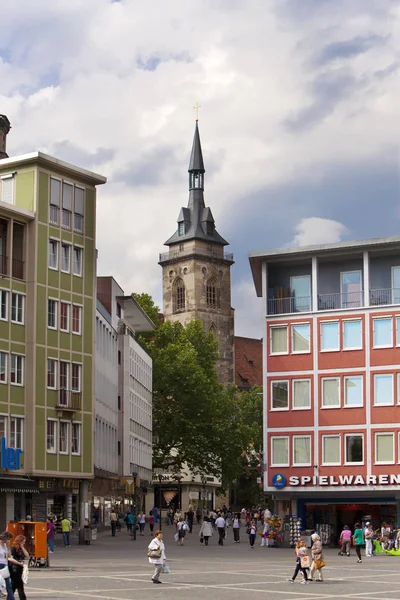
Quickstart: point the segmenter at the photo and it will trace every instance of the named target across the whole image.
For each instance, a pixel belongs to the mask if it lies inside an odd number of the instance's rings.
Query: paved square
[[[362,600],[400,600],[400,557],[379,556],[363,560],[363,564],[357,564],[354,549],[351,558],[339,557],[334,549],[325,550],[324,582],[302,585],[300,575],[294,585],[287,582],[293,571],[295,563],[293,550],[280,548],[274,549],[260,548],[259,543],[251,550],[243,530],[240,544],[234,544],[232,530],[228,534],[224,547],[217,546],[217,536],[212,537],[209,548],[199,543],[198,528],[186,537],[184,547],[179,547],[173,540],[174,529],[166,526],[164,530],[167,557],[171,575],[162,575],[163,585],[155,585],[150,581],[153,570],[146,556],[147,546],[151,538],[147,530],[145,537],[139,537],[132,542],[124,530],[113,539],[110,534],[103,534],[90,546],[75,546],[63,548],[61,539],[56,539],[56,552],[51,556],[52,568],[33,570],[26,590],[28,598],[39,598],[55,600],[92,599],[109,600],[148,599],[183,600],[189,596],[194,600],[207,600],[211,598],[256,600],[268,598],[291,599],[296,597],[307,599],[350,598]]]

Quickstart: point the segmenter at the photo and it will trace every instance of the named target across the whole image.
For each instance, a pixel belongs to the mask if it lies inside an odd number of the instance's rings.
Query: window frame
[[[79,234],[84,235],[84,219],[85,203],[86,189],[74,184],[73,205],[73,230]],[[83,192],[82,209],[82,213],[76,212],[76,190],[78,189]],[[82,226],[81,228],[76,227],[76,220],[75,218],[77,214],[81,218]]]
[[[60,312],[59,319],[59,328],[61,332],[68,333],[70,332],[70,310],[71,304],[67,302],[60,300],[60,307],[59,314]],[[63,328],[61,325],[62,311],[62,307],[63,305],[67,307],[67,328]]]
[[[82,247],[78,245],[74,245],[73,247],[72,254],[72,273],[74,276],[81,277],[83,276],[83,249]],[[75,256],[75,252],[78,251],[80,257],[79,268],[80,266],[79,272],[75,271],[75,263],[76,265]]]
[[[72,229],[72,221],[74,198],[74,184],[70,181],[66,180],[62,180],[61,208],[61,228],[71,231]],[[64,208],[64,190],[66,186],[71,187],[71,209]],[[69,215],[69,224],[64,224],[64,215]]]
[[[311,409],[311,378],[294,378],[293,380],[292,378],[291,401],[291,406],[292,410],[296,411],[309,410]],[[295,399],[295,393],[294,391],[295,387],[295,383],[298,383],[296,382],[308,383],[309,397],[309,405],[306,407],[296,407],[294,403]]]
[[[320,351],[321,353],[332,352],[339,352],[340,350],[340,322],[337,318],[333,320],[326,320],[320,321]],[[338,325],[337,326],[337,336],[338,344],[337,348],[323,348],[323,326],[326,325],[332,325],[334,324]]]
[[[46,368],[47,366],[46,377],[46,385],[47,389],[53,390],[57,390],[58,376],[58,361],[57,359],[52,357],[48,357],[47,359],[47,363]],[[50,361],[54,363],[54,386],[49,385],[49,363]]]
[[[342,407],[341,388],[341,377],[339,376],[333,376],[329,377],[321,377],[321,409],[339,409]],[[338,388],[338,405],[332,405],[324,406],[324,381],[328,381],[326,380],[338,380],[339,383]]]
[[[60,240],[53,238],[49,237],[48,250],[48,268],[55,271],[58,271],[59,267],[59,248]],[[55,246],[55,251],[56,249],[55,256],[55,266],[50,265],[50,245],[52,242]]]
[[[380,372],[378,373],[373,373],[373,392],[374,390],[373,406],[381,407],[390,406],[394,406],[395,404],[395,393],[394,384],[395,386],[394,379],[394,373],[389,373]],[[377,396],[376,391],[376,378],[378,377],[391,377],[392,379],[392,402],[388,403],[387,402],[383,403],[377,403],[376,400]]]
[[[343,408],[362,408],[364,405],[364,379],[362,375],[358,374],[348,374],[343,377]],[[357,378],[361,380],[361,404],[347,404],[346,402],[347,394],[346,381],[350,379],[355,379]]]
[[[344,466],[361,466],[365,464],[365,456],[364,433],[356,432],[352,433],[344,433]],[[346,440],[350,437],[361,437],[362,441],[362,461],[360,462],[353,462],[347,461],[347,445]]]
[[[1,413],[0,416],[0,421],[3,421],[4,435],[0,437],[8,437],[8,428],[9,414],[7,413],[8,414]]]
[[[60,268],[60,272],[70,274],[71,272],[71,244],[63,241],[61,243]],[[68,267],[63,269],[64,251],[65,249],[68,249]]]
[[[0,289],[0,321],[5,321],[6,323],[9,319],[9,294],[10,290],[2,289]],[[3,298],[4,296],[5,298],[5,312],[6,316],[4,317],[2,316]]]
[[[24,450],[24,424],[25,418],[19,415],[13,415],[11,414],[8,420],[9,434],[7,441],[10,448],[19,449],[22,451]],[[14,420],[15,424],[15,445],[12,445],[13,443],[11,439],[11,424]],[[21,443],[18,447],[17,440],[19,434],[21,439]],[[18,422],[20,425],[20,432],[17,431],[17,426]]]
[[[373,326],[372,327],[372,348],[375,349],[392,348],[393,346],[394,339],[393,338],[393,316],[383,316],[381,317],[372,317]],[[376,345],[375,342],[375,323],[379,321],[383,321],[384,320],[390,320],[391,322],[391,344]]]
[[[286,435],[287,436],[280,436],[276,435],[272,436],[271,436],[270,440],[271,462],[271,467],[289,467],[290,465],[290,436]],[[274,460],[273,443],[275,439],[286,439],[287,441],[287,463],[274,463],[273,460]]]
[[[81,456],[82,446],[82,423],[79,421],[72,421],[71,428],[71,455],[76,456]],[[78,440],[78,451],[73,451],[73,436],[74,426],[78,428],[79,433]]]
[[[25,356],[17,353],[10,353],[9,367],[10,371],[9,380],[11,385],[22,387],[24,386],[24,362]],[[11,373],[12,375],[12,365],[13,359],[14,357],[18,363],[18,359],[22,360],[21,361],[20,369],[21,375],[21,381],[17,383],[16,379],[13,383]],[[17,375],[18,371],[18,366],[16,363],[15,368],[15,375]]]
[[[58,420],[53,418],[47,418],[46,423],[46,453],[51,454],[57,454],[58,444],[58,430],[57,423],[58,425]],[[48,440],[49,440],[49,436],[48,427],[49,423],[53,423],[54,425],[54,447],[49,449]]]
[[[8,384],[9,379],[8,375],[9,361],[9,353],[4,351],[0,351],[0,360],[4,355],[5,359],[4,372],[5,378],[4,380],[0,379],[0,384]],[[0,371],[0,378],[1,376],[1,369]],[[1,359],[0,361],[0,366],[1,364]]]
[[[289,326],[286,322],[285,324],[281,324],[271,325],[269,329],[270,345],[269,349],[270,351],[270,356],[276,356],[289,355]],[[286,342],[287,350],[283,352],[273,352],[272,333],[272,331],[277,329],[279,328],[283,328],[285,327],[286,329]]]
[[[59,226],[60,224],[61,205],[62,185],[62,179],[50,175],[49,190],[49,224]],[[51,184],[52,180],[58,182],[59,186],[59,190],[58,205],[52,202]],[[57,219],[56,221],[51,218],[51,213],[52,207],[57,209]]]
[[[6,204],[11,205],[15,205],[15,172],[11,172],[13,173],[2,174],[0,177],[1,187],[1,193],[0,200]],[[9,200],[4,200],[4,194],[3,183],[4,181],[8,181],[11,180],[11,202],[7,201]]]
[[[310,322],[306,322],[302,323],[295,323],[291,324],[291,353],[296,355],[301,354],[310,354],[311,352],[311,326]],[[309,341],[308,339],[309,346],[308,350],[294,350],[294,336],[295,328],[298,327],[306,327],[307,325],[309,332]]]
[[[52,330],[57,330],[58,328],[58,306],[59,300],[54,298],[48,298],[47,322],[47,327]],[[49,315],[51,314],[49,310],[49,302],[53,302],[55,307],[54,316],[54,321],[55,325],[49,325]]]
[[[72,305],[71,316],[71,330],[72,334],[77,335],[82,335],[82,319],[83,309],[82,305],[77,304],[73,303]],[[77,331],[74,330],[74,321],[75,323],[74,316],[74,309],[78,309],[79,313],[79,320],[78,318],[79,326],[79,330]]]
[[[292,436],[292,465],[296,467],[308,467],[312,465],[312,442],[311,435],[303,434],[305,435],[298,434]],[[306,463],[299,463],[295,461],[295,440],[298,439],[302,439],[304,438],[308,439],[309,443],[309,461]]]
[[[10,319],[11,323],[20,325],[24,325],[25,323],[25,294],[19,293],[20,292],[11,291],[11,308]],[[16,314],[20,310],[22,314],[21,320],[14,319],[12,318],[14,307],[13,309],[14,303],[13,301],[15,296],[17,299]],[[20,299],[21,301],[21,306],[18,306],[19,302]]]
[[[374,465],[390,465],[395,464],[395,439],[394,432],[380,431],[374,431]],[[377,437],[379,436],[391,437],[393,442],[392,447],[392,461],[377,461]]]
[[[290,410],[290,383],[289,379],[281,379],[277,380],[272,380],[270,383],[271,402],[270,405],[271,406],[270,410],[273,412],[286,412]],[[285,408],[274,408],[273,406],[274,396],[273,392],[274,386],[274,384],[278,384],[280,383],[286,383],[287,387],[287,407]]]
[[[82,391],[82,363],[80,363],[72,362],[70,368],[70,389],[71,393],[81,393]],[[74,382],[74,367],[78,367],[78,376],[79,384],[78,389],[74,389],[73,380]]]
[[[321,465],[326,466],[341,466],[342,464],[342,451],[341,434],[335,434],[322,434],[321,437]],[[325,462],[324,457],[325,459],[324,450],[324,438],[336,438],[338,439],[339,455],[339,461],[337,462]]]
[[[355,318],[357,319],[343,319],[342,322],[342,349],[343,351],[347,351],[362,350],[363,348],[363,320],[361,319]],[[349,323],[356,323],[354,322],[360,323],[360,330],[361,328],[360,335],[361,345],[359,346],[352,346],[346,347],[345,344],[345,325]]]
[[[69,453],[69,439],[70,435],[69,422],[66,420],[60,420],[59,422],[58,447],[58,451],[60,455],[68,455]],[[66,425],[66,434],[65,438],[66,442],[66,450],[61,450],[61,433],[62,425]]]

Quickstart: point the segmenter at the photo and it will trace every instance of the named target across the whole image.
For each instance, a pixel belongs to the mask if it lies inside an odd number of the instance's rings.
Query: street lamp
[[[201,479],[202,485],[202,489],[203,507],[203,514],[206,508],[206,499],[207,493],[206,486],[207,480],[205,476],[203,475]]]
[[[159,530],[162,531],[162,509],[161,511],[162,503],[162,490],[161,486],[162,478],[162,474],[160,473],[158,474],[159,486],[159,509],[160,521]]]
[[[178,481],[178,507],[181,511],[181,480],[183,479],[183,475],[181,473],[177,473],[179,474],[174,475],[174,479]]]

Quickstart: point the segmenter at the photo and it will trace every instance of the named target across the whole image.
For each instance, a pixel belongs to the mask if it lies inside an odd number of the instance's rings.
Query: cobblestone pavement
[[[164,527],[167,558],[172,574],[162,576],[163,585],[153,585],[150,579],[153,569],[146,556],[147,545],[151,539],[148,530],[145,535],[132,542],[124,530],[113,539],[110,534],[103,534],[90,546],[75,546],[63,548],[61,539],[56,539],[56,551],[51,557],[51,568],[31,571],[30,582],[26,589],[28,599],[38,598],[52,600],[94,599],[107,600],[150,599],[175,600],[186,599],[189,594],[191,600],[216,598],[234,600],[239,599],[254,600],[273,598],[284,600],[296,598],[308,599],[349,598],[361,600],[400,600],[400,557],[379,556],[363,560],[362,564],[357,564],[355,553],[349,558],[338,556],[336,549],[325,550],[324,582],[302,585],[300,575],[292,586],[287,580],[294,570],[293,550],[281,548],[275,549],[261,548],[258,542],[254,549],[250,548],[243,530],[241,544],[235,544],[230,529],[224,547],[218,547],[216,536],[212,538],[208,547],[199,543],[198,529],[186,537],[184,546],[180,547],[173,540],[174,530],[170,527]]]

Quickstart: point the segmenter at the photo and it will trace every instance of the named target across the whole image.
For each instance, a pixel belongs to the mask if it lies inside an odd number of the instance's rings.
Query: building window
[[[9,444],[8,444],[10,448],[19,449],[23,450],[23,431],[24,419],[19,417],[10,417],[10,431]]]
[[[69,367],[70,367],[69,363],[68,363],[64,361],[60,361],[59,366],[59,387],[61,391],[68,391],[69,389]],[[62,393],[61,397],[65,399],[65,401],[60,403],[67,404],[67,395]]]
[[[355,434],[345,434],[345,464],[363,464],[363,436]]]
[[[62,420],[59,424],[59,450],[60,454],[67,454],[68,452],[68,445],[69,427],[69,423]]]
[[[350,376],[344,378],[344,406],[351,407],[359,407],[363,406],[363,395],[362,376]]]
[[[53,420],[48,419],[47,422],[46,448],[48,453],[56,453],[56,446],[57,426],[57,422]]]
[[[71,453],[74,455],[80,455],[81,453],[81,424],[79,423],[72,423],[71,449]]]
[[[178,235],[180,236],[185,234],[185,226],[184,222],[179,222],[178,227]]]
[[[340,407],[340,378],[327,378],[322,380],[322,408],[336,408]]]
[[[4,438],[3,437],[7,438],[8,434],[7,429],[7,417],[2,415],[0,417],[0,438]]]
[[[184,244],[180,244],[179,247],[179,251],[182,252],[184,251]]]
[[[116,306],[116,314],[118,318],[121,318],[122,313],[122,309],[120,304],[117,301]]]
[[[284,326],[270,327],[270,340],[271,354],[288,354],[288,326],[286,325]]]
[[[310,384],[310,380],[305,379],[293,380],[293,410],[300,410],[307,409],[311,408]]]
[[[57,308],[58,304],[57,300],[52,299],[48,299],[48,327],[52,329],[57,329]]]
[[[292,353],[310,353],[310,324],[299,324],[292,326]]]
[[[293,436],[293,466],[311,466],[311,436]]]
[[[4,352],[0,352],[0,382],[3,383],[7,383],[7,370],[8,354]]]
[[[54,269],[57,270],[58,268],[58,250],[59,242],[55,240],[50,239],[49,242],[49,248],[48,265],[50,269]]]
[[[7,321],[8,319],[8,291],[4,290],[0,290],[0,320],[4,320]]]
[[[14,204],[14,174],[3,175],[0,179],[1,181],[1,200],[9,204]]]
[[[325,465],[340,465],[341,463],[340,435],[322,435],[322,463]]]
[[[71,246],[68,244],[62,243],[61,246],[61,271],[63,272],[70,273],[70,262]]]
[[[81,334],[82,309],[82,307],[81,306],[73,305],[72,308],[72,332],[76,334]]]
[[[11,384],[18,385],[22,386],[24,378],[24,357],[16,354],[10,354],[10,380]]]
[[[181,310],[185,310],[185,288],[183,280],[181,278],[177,278],[173,285],[173,313]]]
[[[393,347],[393,342],[392,319],[391,317],[388,318],[373,318],[373,347],[376,348]]]
[[[82,276],[82,260],[83,252],[82,248],[74,246],[73,253],[73,274],[78,276]]]
[[[61,196],[61,181],[50,177],[50,211],[49,220],[51,224],[59,225],[60,202]]]
[[[290,278],[291,296],[293,299],[293,312],[306,312],[310,311],[311,307],[311,278],[309,274],[304,276],[295,276]]]
[[[69,330],[69,319],[70,305],[66,303],[62,302],[60,302],[60,330],[63,331],[68,332]]]
[[[288,410],[289,408],[288,385],[288,381],[274,381],[271,386],[272,392],[272,410]]]
[[[47,387],[50,389],[56,389],[57,375],[57,361],[54,359],[49,359],[51,358],[47,359]]]
[[[24,280],[24,259],[25,255],[24,248],[25,226],[22,224],[14,221],[13,224],[12,251],[12,277],[17,279]]]
[[[84,204],[84,189],[75,186],[74,207],[74,229],[76,232],[83,233]]]
[[[393,374],[374,374],[374,405],[381,406],[390,406],[394,404],[393,381]]]
[[[71,229],[72,209],[73,186],[63,181],[62,206],[62,227],[69,229]]]
[[[118,365],[121,365],[122,359],[121,352],[122,351],[118,350]]]
[[[380,433],[375,433],[375,464],[394,464],[394,433],[378,432]]]
[[[343,321],[343,350],[356,349],[362,349],[362,325],[361,320],[356,320],[352,321]]]
[[[72,368],[71,390],[74,392],[80,392],[81,390],[81,370],[82,368],[80,364],[74,364],[73,362],[72,367]]]
[[[285,467],[289,466],[289,438],[286,436],[282,437],[271,437],[271,466],[281,467]]]
[[[218,294],[216,279],[212,278],[207,281],[206,288],[206,293],[207,307],[210,308],[214,309],[218,307],[217,292]]]
[[[321,351],[335,351],[339,350],[339,322],[322,322],[321,325]]]
[[[24,312],[25,296],[21,294],[15,293],[13,292],[11,296],[11,323],[24,324]]]
[[[361,271],[352,271],[350,272],[342,272],[341,274],[342,308],[353,308],[361,306],[362,288],[362,282]]]

